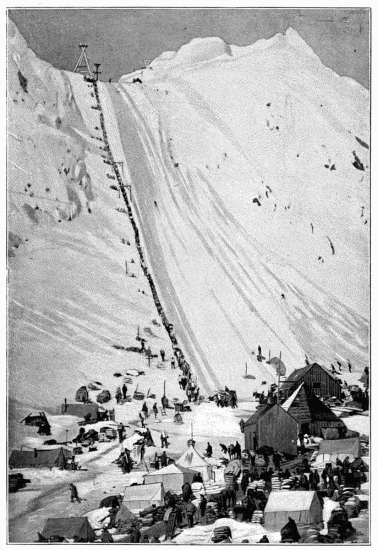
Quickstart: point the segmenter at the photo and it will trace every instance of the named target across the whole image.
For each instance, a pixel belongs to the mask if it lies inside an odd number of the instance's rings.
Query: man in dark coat
[[[78,495],[77,487],[72,483],[70,485],[71,498],[71,502],[78,501],[76,502],[81,503],[81,500],[79,496]]]
[[[317,490],[318,486],[318,485],[320,482],[320,478],[317,470],[311,470],[309,475],[309,479],[310,489],[313,490]]]
[[[237,441],[234,447],[234,451],[237,459],[241,459],[241,447],[238,441]]]
[[[136,522],[132,524],[132,526],[130,536],[130,542],[133,543],[139,543],[141,538],[141,533],[139,528]]]
[[[168,464],[168,459],[166,453],[166,451],[162,451],[164,452],[161,455],[161,466],[162,468],[167,466]]]
[[[187,482],[182,486],[182,490],[183,500],[186,502],[188,502],[193,493],[192,494],[192,489],[190,484],[191,483]]]
[[[127,388],[126,384],[123,384],[122,388],[123,398],[126,399],[127,395]]]
[[[281,456],[279,452],[275,451],[273,455],[273,462],[276,469],[276,470],[280,470],[281,460]]]
[[[204,518],[207,506],[207,499],[206,499],[204,494],[201,494],[201,497],[199,505],[200,512],[201,518]]]
[[[191,502],[193,501],[189,501],[187,504],[186,509],[186,514],[188,522],[188,527],[191,528],[193,527],[194,519],[194,515],[196,511],[197,510],[195,505]]]
[[[207,457],[212,457],[213,451],[213,449],[210,443],[208,441],[207,445],[206,452]]]
[[[118,425],[117,429],[120,444],[123,440],[124,426],[122,422]]]

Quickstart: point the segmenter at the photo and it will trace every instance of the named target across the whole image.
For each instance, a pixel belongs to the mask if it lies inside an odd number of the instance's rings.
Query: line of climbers
[[[146,266],[140,240],[139,230],[136,224],[124,184],[117,165],[114,159],[109,143],[104,121],[104,117],[99,95],[97,82],[93,82],[93,86],[100,116],[100,123],[104,139],[105,147],[126,205],[129,218],[134,231],[136,246],[139,254],[141,266],[144,273],[148,280],[155,305],[170,339],[179,367],[190,380],[192,375],[190,367],[186,360],[184,355],[179,347],[177,339],[174,333],[174,326],[169,322],[161,304],[153,279]]]

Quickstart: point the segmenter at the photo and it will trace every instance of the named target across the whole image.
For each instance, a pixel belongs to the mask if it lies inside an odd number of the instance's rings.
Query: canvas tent
[[[137,519],[135,515],[123,504],[122,504],[118,511],[116,515],[115,524],[119,523],[122,524],[130,524],[135,520]]]
[[[95,534],[89,522],[87,517],[70,517],[68,518],[50,518],[47,520],[42,532],[43,537],[48,540],[52,537],[57,536],[63,537],[67,539],[74,539],[78,542],[93,542],[95,538]]]
[[[191,484],[196,473],[196,471],[173,464],[171,464],[163,468],[149,473],[144,476],[145,484],[149,484],[159,482],[163,483],[164,489],[166,491],[181,492],[183,483],[189,482]]]
[[[315,491],[274,491],[270,493],[264,512],[264,527],[270,531],[280,531],[288,521],[289,516],[296,521],[297,527],[320,524],[323,519],[321,504]]]
[[[155,483],[151,483],[147,485],[136,485],[125,488],[123,503],[127,508],[133,512],[143,510],[150,507],[154,504],[158,506],[164,505],[164,488],[162,482],[157,482]]]
[[[202,475],[203,481],[209,481],[212,477],[212,466],[203,458],[199,455],[198,451],[191,444],[181,457],[176,461],[176,465],[186,468],[192,469],[198,472]]]
[[[320,443],[316,460],[316,464],[321,463],[335,463],[337,458],[344,462],[345,457],[349,456],[350,461],[352,461],[360,456],[360,442],[359,437],[354,438],[333,440],[325,440]]]
[[[66,469],[67,459],[72,459],[72,452],[63,447],[57,447],[52,449],[36,449],[32,451],[20,451],[16,450],[12,451],[9,461],[9,467],[17,469],[22,468],[50,468],[54,467],[62,469]]]

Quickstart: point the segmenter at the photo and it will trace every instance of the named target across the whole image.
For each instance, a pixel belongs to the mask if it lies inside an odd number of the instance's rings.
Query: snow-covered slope
[[[163,296],[184,339],[190,357],[208,379],[249,391],[241,377],[245,363],[260,343],[263,353],[281,354],[289,369],[304,365],[304,355],[328,365],[335,359],[352,361],[359,370],[368,363],[369,245],[369,132],[368,93],[360,85],[329,70],[291,28],[287,33],[245,48],[231,47],[230,51],[213,39],[194,40],[174,54],[162,55],[140,74],[141,84],[123,76],[117,88],[108,87],[108,95],[115,108],[125,158],[129,168],[147,248]],[[258,378],[271,373],[266,366],[251,362]]]
[[[144,242],[145,253],[167,313],[174,326],[184,352],[206,390],[225,384],[247,397],[263,380],[274,381],[274,370],[253,356],[260,344],[264,356],[281,354],[288,371],[303,365],[305,356],[328,365],[335,360],[350,360],[359,371],[368,363],[369,267],[369,120],[367,91],[350,79],[342,78],[323,66],[314,53],[291,28],[286,34],[243,48],[227,45],[220,38],[196,39],[176,52],[165,52],[143,71],[122,77],[118,85],[99,84],[106,126],[114,158],[124,162],[124,181],[132,186],[133,205]],[[153,302],[141,302],[138,288],[148,291],[144,277],[126,279],[124,260],[137,254],[120,241],[131,236],[127,217],[114,209],[122,203],[110,186],[94,131],[99,118],[80,76],[60,72],[35,58],[11,25],[9,117],[9,210],[12,239],[23,239],[10,262],[10,372],[15,394],[36,382],[29,365],[40,368],[44,381],[50,371],[61,376],[64,388],[78,373],[96,372],[119,360],[110,345],[115,341],[134,338],[136,326],[152,319]],[[246,360],[256,382],[242,379]],[[23,91],[17,71],[28,79],[28,92]]]
[[[82,76],[69,76],[36,58],[10,20],[8,48],[8,145],[9,297],[9,393],[19,414],[11,414],[10,421],[16,426],[25,415],[20,407],[25,404],[53,411],[65,398],[74,399],[77,388],[91,380],[99,380],[113,393],[119,382],[112,374],[130,368],[147,367],[145,357],[112,348],[114,344],[126,347],[140,345],[135,340],[138,325],[154,354],[164,347],[168,351],[169,342],[154,305],[149,287],[140,267],[131,224],[124,210],[124,203],[116,190],[109,188],[116,182],[106,176],[113,172],[104,162],[99,119],[99,111],[91,108],[96,102]]]

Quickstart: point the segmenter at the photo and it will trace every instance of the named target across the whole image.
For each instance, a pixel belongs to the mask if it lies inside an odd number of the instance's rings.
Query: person
[[[251,467],[253,468],[255,467],[256,457],[256,453],[254,451],[250,451],[250,459]]]
[[[155,419],[157,419],[158,411],[157,403],[155,402],[153,406],[153,410],[155,417]]]
[[[199,505],[200,515],[201,519],[204,518],[207,506],[207,500],[204,494],[202,492],[200,495],[200,501]]]
[[[203,479],[201,474],[200,472],[196,472],[192,481],[194,483],[203,483]]]
[[[122,391],[123,395],[123,399],[126,399],[127,395],[127,388],[126,384],[123,384]]]
[[[262,354],[262,350],[260,345],[258,345],[258,355],[261,356]]]
[[[165,352],[162,348],[160,351],[161,359],[164,363],[165,360]]]
[[[122,398],[122,393],[120,387],[118,387],[116,391],[115,397],[116,399],[116,403],[119,404]]]
[[[145,419],[148,418],[148,407],[146,403],[147,402],[144,402],[142,408],[142,412],[144,413]]]
[[[261,539],[260,538],[259,543],[269,543],[269,540],[267,536],[265,535],[263,535]]]
[[[101,542],[104,543],[113,543],[114,541],[112,536],[109,532],[107,528],[105,527],[101,536]]]
[[[213,449],[210,443],[210,442],[207,443],[206,454],[208,458],[212,457],[213,451]]]
[[[171,369],[175,369],[175,359],[173,356],[171,359]]]
[[[242,418],[241,421],[239,423],[240,429],[242,434],[243,433],[244,433],[245,422]]]
[[[161,439],[161,446],[162,448],[166,447],[167,449],[168,445],[168,441],[167,443],[168,437],[167,432],[164,430],[163,430],[160,437]]]
[[[193,501],[189,501],[186,506],[186,514],[189,528],[192,528],[194,523],[194,515],[197,509],[195,505],[191,502]]]
[[[121,458],[121,466],[123,474],[129,473],[130,471],[130,462],[128,454],[126,450],[122,453]]]
[[[124,426],[121,421],[117,428],[119,440],[120,444],[123,440]]]
[[[309,490],[309,481],[307,477],[303,472],[300,476],[299,483],[299,485],[301,489],[306,491]]]
[[[350,362],[348,360],[348,364],[349,372],[352,373],[352,366]]]
[[[185,482],[185,483],[182,487],[182,492],[183,500],[186,502],[188,502],[193,493],[192,492],[191,484],[189,482]]]
[[[161,543],[161,542],[157,536],[155,535],[153,535],[149,541],[152,544]]]
[[[288,517],[288,521],[286,525],[281,529],[281,542],[284,543],[297,543],[300,539],[301,537],[298,531],[296,523],[291,517]]]
[[[346,472],[348,469],[350,465],[350,463],[349,456],[346,456],[343,462],[343,473],[347,473]]]
[[[318,485],[320,482],[320,478],[317,470],[311,470],[309,475],[309,479],[310,489],[313,490],[317,490],[318,486]]]
[[[76,502],[81,503],[81,500],[79,496],[78,495],[77,487],[72,483],[70,485],[71,499],[70,497],[71,502],[78,501]]]
[[[175,500],[174,502],[173,500],[172,507],[166,511],[164,516],[164,520],[167,524],[166,531],[166,540],[168,540],[172,539],[175,533],[175,531],[178,525],[178,518],[179,512],[176,506]]]
[[[273,455],[273,462],[276,469],[277,470],[279,471],[281,466],[281,456],[279,452],[277,451],[275,451]]]
[[[241,447],[238,441],[237,440],[234,449],[235,454],[237,459],[241,460]]]
[[[167,451],[163,451],[161,455],[161,467],[163,468],[167,466],[168,464],[168,458],[166,452]]]
[[[145,427],[144,418],[141,412],[139,412],[139,418],[141,423],[141,427],[143,428]]]
[[[183,389],[182,384],[182,377],[183,379],[181,372],[178,377],[178,383],[180,388]]]
[[[191,402],[192,392],[190,387],[188,387],[186,392],[188,399],[189,402]]]
[[[130,540],[131,543],[139,543],[141,538],[141,533],[137,523],[135,522],[134,522],[131,527]]]
[[[330,463],[329,463],[327,464],[326,465],[324,471],[323,469],[322,477],[324,484],[325,488],[328,488],[332,486],[333,480],[333,476],[332,467]]]

